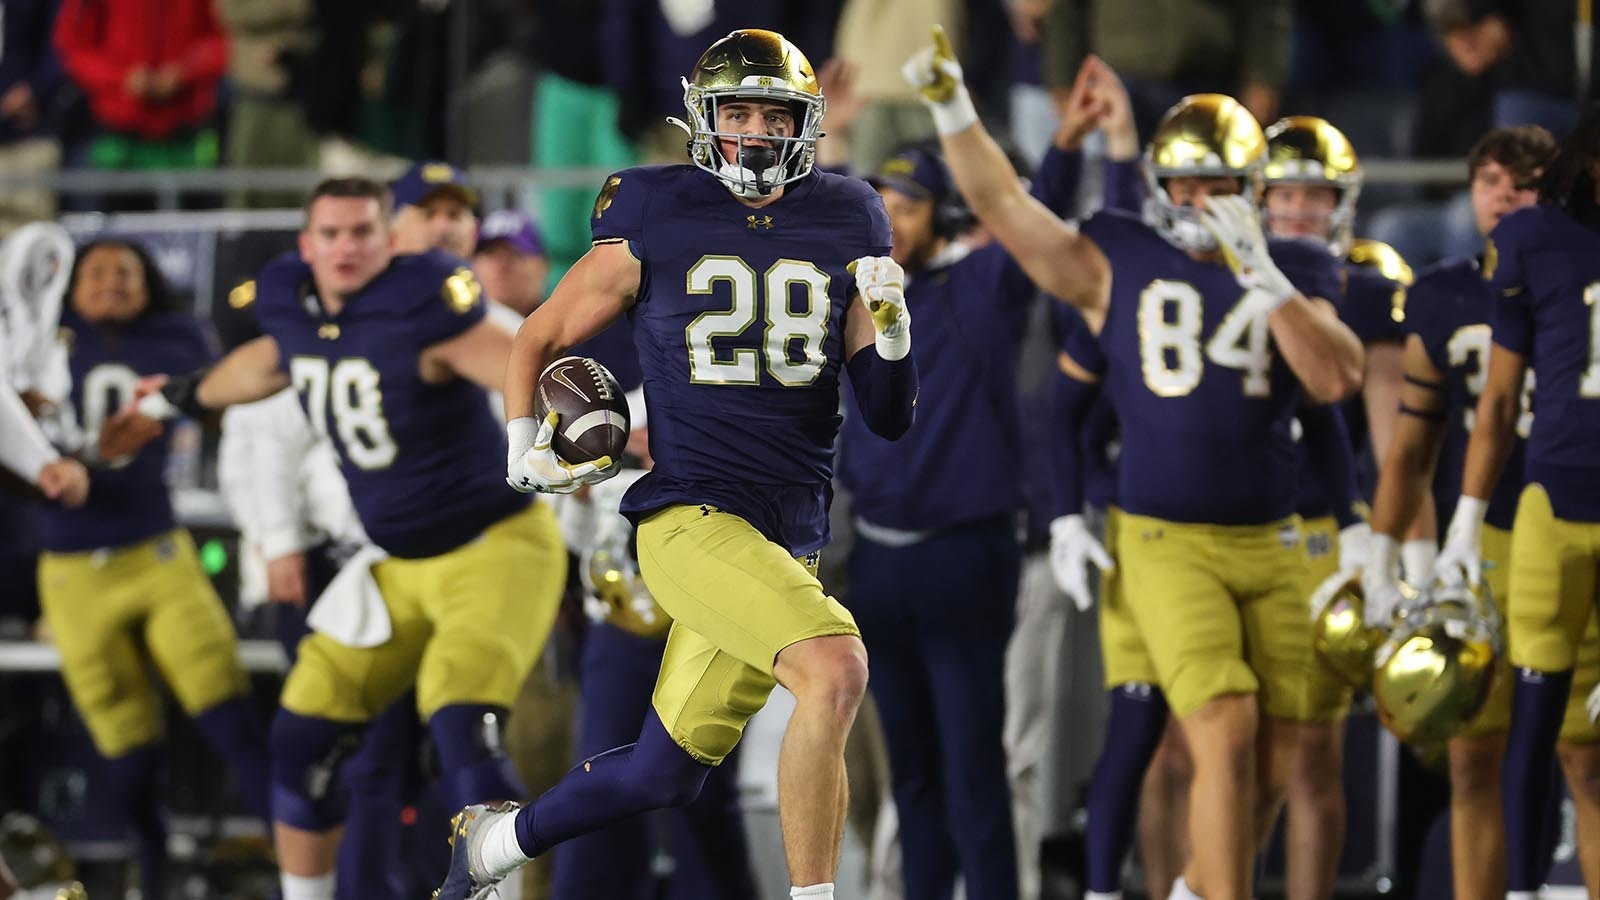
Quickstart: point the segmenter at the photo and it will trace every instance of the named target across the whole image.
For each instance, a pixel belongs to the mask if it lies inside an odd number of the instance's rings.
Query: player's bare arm
[[[279,344],[269,335],[264,335],[239,346],[208,371],[196,387],[194,399],[201,408],[210,411],[219,411],[229,406],[265,399],[289,386],[289,375],[279,367]]]
[[[537,379],[549,363],[563,355],[567,349],[599,334],[630,307],[639,287],[642,268],[624,241],[609,241],[595,244],[563,277],[551,296],[524,322],[513,341],[504,380],[507,420],[534,415],[534,395]]]
[[[419,370],[424,381],[430,383],[441,383],[460,376],[490,391],[498,391],[502,389],[512,346],[512,335],[496,324],[484,319],[460,334],[424,349],[419,359]]]
[[[1474,426],[1466,454],[1462,490],[1462,496],[1485,500],[1490,497],[1511,452],[1517,419],[1520,415],[1526,360],[1522,355],[1495,344],[1491,350],[1485,386],[1479,398]]]
[[[1444,378],[1429,358],[1421,337],[1410,335],[1404,347],[1405,382],[1397,402],[1398,413],[1388,451],[1382,456],[1379,482],[1375,493],[1371,524],[1375,536],[1383,535],[1396,542],[1416,518],[1431,485],[1439,451],[1444,439],[1447,413]]]
[[[960,68],[941,29],[935,27],[934,46],[922,49],[902,69],[907,79],[920,90],[933,111],[945,156],[960,191],[980,220],[1040,288],[1081,308],[1092,329],[1098,332],[1110,294],[1111,271],[1109,262],[1099,247],[1028,194],[1011,164],[972,110],[972,102],[961,79]]]
[[[1345,399],[1361,387],[1363,373],[1363,349],[1358,338],[1340,319],[1330,303],[1321,299],[1309,299],[1298,294],[1269,315],[1268,322],[1275,344],[1313,403],[1330,403]]]

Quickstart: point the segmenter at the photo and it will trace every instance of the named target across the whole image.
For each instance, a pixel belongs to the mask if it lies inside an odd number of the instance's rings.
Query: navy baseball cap
[[[943,203],[953,190],[952,181],[945,163],[936,153],[914,148],[901,151],[884,162],[876,174],[866,179],[874,188],[889,188],[914,199],[930,199],[936,204]]]
[[[524,255],[545,255],[545,248],[534,220],[526,213],[517,209],[507,209],[493,212],[486,217],[480,225],[476,247],[476,251],[480,252],[495,242],[503,242]]]
[[[448,163],[437,161],[424,161],[415,164],[390,186],[396,209],[409,205],[417,205],[440,193],[450,193],[469,207],[476,206],[479,201],[479,194],[469,183],[464,172]]]

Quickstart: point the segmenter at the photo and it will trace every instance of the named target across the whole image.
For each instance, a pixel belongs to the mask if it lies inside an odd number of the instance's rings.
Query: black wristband
[[[204,419],[211,411],[200,404],[198,397],[199,386],[213,366],[206,365],[191,372],[170,376],[160,392],[172,406],[191,418]]]

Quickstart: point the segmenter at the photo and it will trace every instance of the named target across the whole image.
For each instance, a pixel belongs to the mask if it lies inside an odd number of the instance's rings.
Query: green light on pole
[[[225,569],[228,563],[228,551],[220,540],[214,538],[204,541],[200,549],[200,562],[205,573],[209,576],[215,577]]]

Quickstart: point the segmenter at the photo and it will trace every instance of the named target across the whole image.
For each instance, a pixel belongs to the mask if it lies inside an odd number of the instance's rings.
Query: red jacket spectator
[[[215,107],[217,86],[227,67],[227,44],[210,0],[64,0],[55,26],[54,41],[66,70],[86,93],[96,120],[110,129],[148,139],[163,139],[177,131],[204,123]]]

